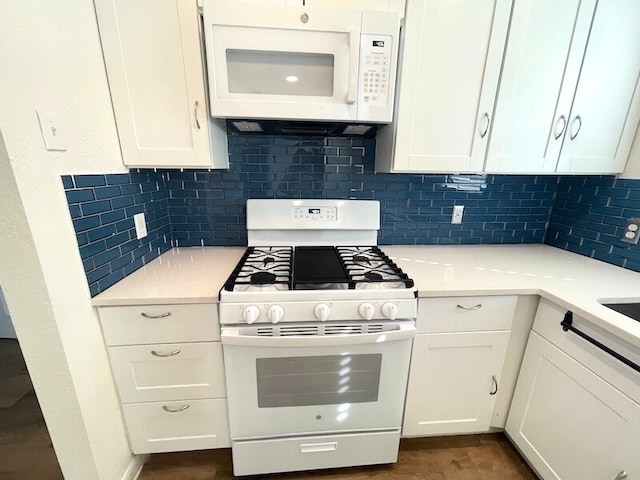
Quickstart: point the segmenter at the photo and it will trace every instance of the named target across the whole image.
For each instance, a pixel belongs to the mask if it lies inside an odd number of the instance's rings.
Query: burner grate
[[[370,289],[375,290],[412,288],[415,284],[399,267],[376,246],[354,247],[303,247],[249,247],[223,287],[227,291],[264,291],[354,289]]]

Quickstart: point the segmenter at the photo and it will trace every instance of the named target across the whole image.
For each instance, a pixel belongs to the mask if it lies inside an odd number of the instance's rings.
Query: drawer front
[[[418,333],[445,333],[494,330],[507,330],[511,328],[518,296],[481,296],[479,297],[453,297],[423,298],[419,299],[417,327]]]
[[[100,307],[98,310],[106,345],[114,345],[149,344],[206,341],[215,341],[220,339],[218,317],[217,304],[184,304],[182,305],[157,305],[135,306]]]
[[[226,399],[206,399],[177,402],[160,402],[123,405],[123,412],[131,446],[134,454],[141,454],[219,448],[224,448],[230,446]]]
[[[361,434],[331,435],[315,437],[298,437],[282,439],[234,442],[232,451],[234,475],[248,475],[292,471],[308,470],[361,465],[392,463],[396,462],[400,435],[398,431]]]
[[[542,298],[539,305],[533,325],[533,330],[587,368],[630,397],[636,402],[640,403],[640,374],[620,361],[572,331],[564,331],[561,324],[568,309]],[[634,363],[640,365],[640,349],[636,346],[630,344],[574,313],[572,326],[610,349]]]
[[[205,343],[190,343],[123,346],[109,347],[108,350],[115,380],[122,403],[177,400],[182,399],[217,398],[226,397],[222,350],[220,342],[207,342]]]

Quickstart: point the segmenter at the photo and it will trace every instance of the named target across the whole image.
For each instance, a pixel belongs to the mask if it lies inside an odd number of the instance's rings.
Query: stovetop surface
[[[230,292],[305,290],[356,290],[365,289],[384,290],[413,288],[414,282],[377,246],[355,247],[309,246],[288,247],[249,247],[224,285],[223,290]]]

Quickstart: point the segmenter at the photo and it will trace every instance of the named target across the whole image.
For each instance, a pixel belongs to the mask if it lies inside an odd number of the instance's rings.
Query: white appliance
[[[248,200],[247,205],[249,247],[220,292],[220,317],[235,476],[395,462],[397,458],[408,371],[417,310],[416,290],[412,281],[376,244],[379,215],[379,202],[348,200]]]
[[[236,119],[268,119],[378,123],[390,123],[392,119],[399,42],[400,14],[396,12],[348,10],[316,7],[217,0],[203,0],[203,16],[208,68],[210,110],[213,117]],[[258,128],[247,123],[249,131]]]

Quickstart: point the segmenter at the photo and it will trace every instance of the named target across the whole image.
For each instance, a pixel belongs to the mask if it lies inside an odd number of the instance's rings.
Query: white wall
[[[0,6],[0,208],[0,279],[13,321],[65,478],[69,480],[120,479],[132,461],[97,317],[90,304],[89,293],[60,178],[60,174],[123,172],[99,42],[93,4],[90,0],[1,0]],[[66,152],[47,152],[44,148],[35,109],[52,112],[59,116],[67,145]]]

